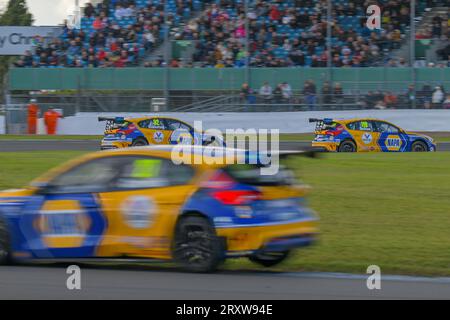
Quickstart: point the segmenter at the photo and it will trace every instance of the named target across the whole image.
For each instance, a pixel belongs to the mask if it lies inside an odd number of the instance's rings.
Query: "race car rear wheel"
[[[148,143],[145,139],[139,138],[134,141],[133,140],[132,146],[134,147],[143,146],[147,146],[148,144]]]
[[[181,219],[176,226],[173,250],[173,255],[175,262],[185,270],[192,272],[211,272],[217,269],[224,258],[224,247],[220,238],[216,234],[215,229],[207,219],[199,216],[188,216]]]
[[[6,224],[1,218],[0,220],[0,265],[4,265],[10,263],[11,254],[10,249],[10,242],[9,235]]]
[[[348,140],[341,143],[338,149],[339,152],[356,152],[357,148],[355,143],[353,141],[349,140]]]
[[[258,253],[249,257],[249,260],[253,262],[261,265],[265,267],[271,267],[276,265],[284,261],[289,255],[289,251],[283,251],[281,252],[268,252]]]
[[[428,151],[428,147],[427,146],[424,142],[420,141],[417,141],[413,143],[412,147],[412,151],[415,152],[424,152]]]

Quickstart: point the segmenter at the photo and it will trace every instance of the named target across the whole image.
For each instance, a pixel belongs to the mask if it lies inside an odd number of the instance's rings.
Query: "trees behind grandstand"
[[[0,26],[31,26],[33,22],[33,16],[29,11],[25,0],[9,0],[6,8],[0,16]],[[8,70],[9,66],[16,58],[9,56],[2,56],[0,59],[0,77],[1,81],[0,85],[3,93],[4,78]],[[3,94],[2,94],[0,99],[3,100]]]

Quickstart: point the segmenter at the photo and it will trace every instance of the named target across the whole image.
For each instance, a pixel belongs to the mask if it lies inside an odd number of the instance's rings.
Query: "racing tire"
[[[176,227],[175,232],[173,250],[173,257],[176,263],[184,270],[189,272],[206,273],[215,271],[219,265],[223,262],[225,255],[225,251],[223,241],[217,236],[214,228],[206,218],[195,216],[189,216],[181,218]]]
[[[356,152],[357,150],[356,144],[352,141],[350,140],[348,140],[343,142],[339,145],[338,152]]]
[[[147,141],[145,139],[139,138],[135,140],[134,140],[132,144],[132,147],[146,146],[149,145]]]
[[[422,141],[417,141],[412,144],[412,149],[411,147],[412,152],[427,152],[428,150],[428,146]]]
[[[288,257],[290,252],[288,251],[282,251],[280,252],[264,252],[255,254],[251,256],[249,256],[249,260],[253,262],[261,265],[265,267],[271,267],[276,265],[282,262]]]
[[[11,263],[11,259],[10,240],[9,235],[6,224],[4,220],[0,219],[0,265],[6,265]]]

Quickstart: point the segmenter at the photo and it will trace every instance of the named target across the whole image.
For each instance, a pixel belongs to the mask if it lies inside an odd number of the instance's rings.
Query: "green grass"
[[[317,245],[295,252],[292,258],[274,270],[305,271],[322,271],[364,273],[369,265],[375,264],[380,266],[383,273],[397,274],[450,275],[450,153],[404,153],[402,154],[327,154],[321,159],[296,159],[294,163],[304,181],[313,187],[309,200],[311,205],[320,215],[320,236]],[[0,160],[2,167],[0,178],[0,189],[21,186],[44,171],[63,161],[73,158],[83,152],[23,152],[19,153],[0,153]],[[258,268],[245,259],[230,260],[225,267],[232,269]]]
[[[0,174],[0,189],[17,188],[25,186],[33,179],[50,169],[63,162],[83,154],[85,152],[69,151],[60,152],[56,151],[41,152],[43,151],[35,151],[31,152],[0,152],[0,161],[1,165]]]
[[[313,186],[313,192],[310,197],[310,204],[319,213],[321,234],[319,243],[314,247],[297,251],[294,256],[282,266],[280,270],[302,270],[365,273],[367,266],[374,264],[379,265],[384,273],[434,275],[450,275],[450,153],[406,153],[402,154],[328,154],[321,160],[301,160],[300,169],[304,181]],[[241,260],[229,264],[233,268],[252,267],[250,263]]]

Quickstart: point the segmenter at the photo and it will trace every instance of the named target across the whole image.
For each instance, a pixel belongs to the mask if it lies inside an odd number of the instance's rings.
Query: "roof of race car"
[[[184,121],[176,118],[171,117],[154,115],[149,115],[151,116],[138,117],[134,118],[130,117],[124,117],[122,118],[126,121],[133,122],[137,122],[141,121],[155,118],[162,119],[171,120],[175,120],[184,123],[188,123]]]
[[[389,123],[391,122],[384,120],[376,118],[351,118],[349,119],[328,119],[332,121],[341,123],[345,124],[357,121],[381,121]]]

